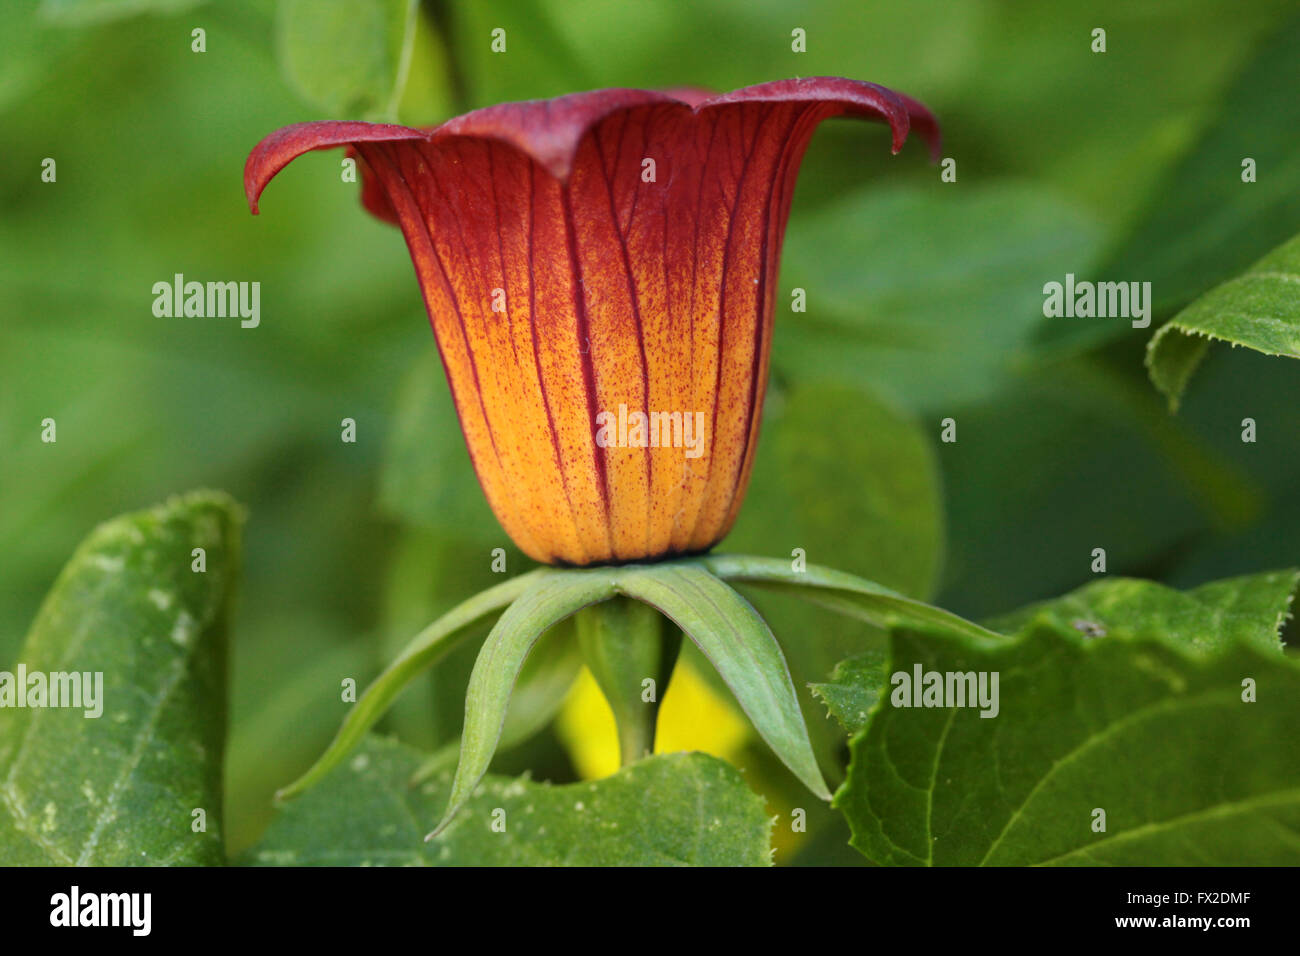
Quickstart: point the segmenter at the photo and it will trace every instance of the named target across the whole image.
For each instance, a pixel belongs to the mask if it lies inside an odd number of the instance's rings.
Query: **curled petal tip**
[[[697,111],[743,102],[790,102],[825,105],[827,116],[843,114],[882,121],[890,126],[892,152],[896,154],[900,151],[910,131],[914,128],[926,140],[933,158],[938,159],[940,147],[939,127],[935,118],[925,106],[915,99],[874,83],[838,77],[808,77],[768,82],[744,88],[706,100],[696,105]]]
[[[937,120],[927,107],[918,101],[904,94],[897,94],[904,103],[909,115],[910,127],[918,133],[926,141],[932,162],[938,162],[942,155],[942,134]],[[898,146],[893,152],[898,153]]]
[[[420,130],[398,125],[360,122],[305,122],[281,128],[261,140],[250,153],[244,168],[244,190],[251,213],[257,215],[260,195],[269,181],[293,159],[309,151],[349,145],[353,143],[418,139],[426,139],[428,134]]]

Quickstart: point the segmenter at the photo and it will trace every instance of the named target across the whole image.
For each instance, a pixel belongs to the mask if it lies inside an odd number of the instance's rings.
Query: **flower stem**
[[[576,616],[578,638],[585,662],[608,701],[617,725],[621,765],[626,766],[653,752],[659,706],[681,646],[682,633],[654,608],[629,598],[619,596],[580,610]]]
[[[454,38],[455,34],[454,14],[448,0],[421,0],[424,14],[428,16],[441,41],[445,59],[448,97],[455,114],[467,111],[470,105],[470,101],[465,73]]]

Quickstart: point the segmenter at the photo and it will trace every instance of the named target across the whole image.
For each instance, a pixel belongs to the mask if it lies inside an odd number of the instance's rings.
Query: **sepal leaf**
[[[667,564],[624,569],[618,579],[618,591],[658,608],[690,638],[717,669],[762,738],[794,774],[819,797],[829,800],[830,794],[818,768],[786,661],[768,626],[748,602],[725,583],[702,568],[688,564]]]
[[[698,559],[700,565],[723,580],[754,584],[778,592],[800,597],[827,608],[883,628],[894,626],[933,626],[979,638],[998,638],[999,634],[945,610],[905,596],[881,585],[845,572],[810,564],[803,570],[795,571],[790,560],[734,555],[717,555]]]
[[[456,647],[472,625],[509,605],[547,571],[539,570],[510,579],[484,591],[458,605],[420,632],[399,655],[366,689],[349,712],[331,744],[308,771],[276,794],[277,800],[289,799],[303,792],[321,779],[348,754],[383,715],[397,695],[416,677]]]
[[[465,722],[461,738],[459,761],[445,814],[430,838],[442,831],[469,797],[489,767],[503,729],[511,693],[531,649],[543,633],[582,608],[614,597],[613,568],[587,571],[542,571],[507,609],[490,632],[476,660],[466,693]]]

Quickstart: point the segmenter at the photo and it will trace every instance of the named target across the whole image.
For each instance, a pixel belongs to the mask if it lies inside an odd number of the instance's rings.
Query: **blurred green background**
[[[814,138],[796,194],[782,272],[771,392],[750,499],[725,549],[782,556],[803,547],[810,561],[849,570],[979,619],[1084,583],[1093,547],[1106,547],[1111,571],[1182,585],[1296,562],[1300,507],[1300,366],[1241,350],[1214,350],[1175,418],[1147,380],[1141,357],[1147,337],[1176,309],[1300,230],[1300,24],[1287,1],[974,2],[530,0],[462,3],[134,0],[14,0],[0,13],[0,309],[0,661],[12,660],[44,593],[77,542],[99,521],[197,485],[226,489],[249,507],[244,577],[233,645],[226,831],[232,851],[250,844],[270,817],[269,794],[312,762],[339,723],[338,680],[366,680],[431,615],[491,583],[490,549],[507,547],[512,572],[526,566],[491,517],[472,477],[400,233],[363,215],[333,151],[305,156],[271,186],[256,219],[246,210],[240,176],[249,149],[271,130],[301,120],[393,117],[424,125],[476,106],[605,86],[708,86],[723,90],[787,76],[840,75],[875,81],[923,99],[941,119],[958,181],[944,184],[915,142],[892,158],[880,126],[830,122]],[[1065,275],[1153,282],[1158,311],[1150,331],[1119,320],[1043,319],[1041,286]],[[767,597],[756,600],[786,647],[798,683],[820,679],[861,644],[862,626]],[[245,330],[233,319],[157,319],[151,286],[180,272],[192,280],[261,281],[261,327]],[[387,728],[430,748],[458,734],[471,647],[402,699]],[[572,779],[571,757],[550,730],[498,758],[498,769]],[[851,862],[842,821],[820,812],[798,862]],[[746,751],[747,778],[778,807],[798,790],[757,746]],[[843,739],[806,697],[819,748],[829,760]],[[1258,160],[1259,183],[1240,183],[1243,156]],[[789,289],[807,289],[808,312],[791,314]],[[940,420],[957,421],[958,442],[939,443]],[[1258,443],[1241,443],[1242,418],[1258,421]],[[43,418],[57,420],[58,443],[39,441]],[[356,419],[357,443],[339,441],[343,417]],[[506,30],[507,52],[490,51],[492,29]],[[793,28],[806,30],[807,52],[791,52]],[[44,158],[57,161],[57,182],[40,181]],[[1107,52],[1091,52],[1095,27],[1107,30]],[[205,30],[205,53],[191,50],[193,29]]]

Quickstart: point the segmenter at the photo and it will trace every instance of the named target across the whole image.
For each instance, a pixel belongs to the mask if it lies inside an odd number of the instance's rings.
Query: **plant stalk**
[[[682,638],[680,630],[654,608],[625,596],[617,597],[583,609],[576,616],[578,639],[584,660],[609,704],[617,725],[621,765],[627,766],[653,752],[659,708],[679,652]]]

